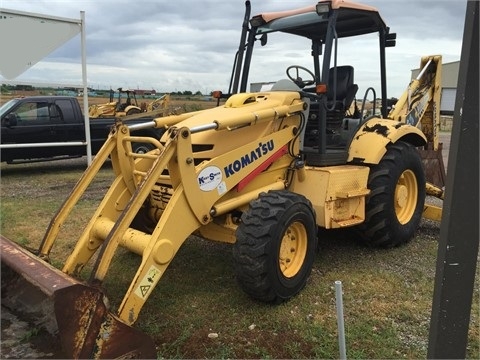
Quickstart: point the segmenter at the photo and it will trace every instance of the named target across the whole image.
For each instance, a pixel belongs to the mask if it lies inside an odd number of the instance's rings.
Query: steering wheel
[[[306,68],[298,65],[291,65],[286,69],[286,73],[289,79],[293,81],[295,84],[301,88],[303,88],[307,86],[315,84],[315,76],[313,72]],[[308,74],[309,74],[312,79],[313,80],[304,80],[299,76],[300,70],[302,70]],[[290,72],[293,68],[295,71],[296,77],[293,77],[290,73]]]

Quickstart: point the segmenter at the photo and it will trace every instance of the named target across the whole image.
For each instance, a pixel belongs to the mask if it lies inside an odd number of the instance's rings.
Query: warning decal
[[[147,294],[151,286],[140,286],[140,291],[142,295],[142,297],[146,297]]]
[[[158,281],[160,277],[161,272],[158,268],[153,265],[151,265],[151,266],[147,273],[140,282],[139,286],[136,288],[135,293],[137,296],[143,299],[146,299],[155,285]]]

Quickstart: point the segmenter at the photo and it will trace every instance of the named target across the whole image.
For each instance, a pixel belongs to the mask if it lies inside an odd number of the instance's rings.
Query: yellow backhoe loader
[[[146,111],[148,112],[160,110],[164,110],[165,112],[164,116],[167,115],[171,100],[171,98],[170,94],[165,94],[151,102],[147,105],[146,106]]]
[[[318,242],[317,229],[351,228],[365,244],[381,247],[397,247],[411,240],[423,214],[435,214],[425,210],[426,178],[435,184],[428,187],[430,193],[441,194],[442,176],[430,178],[423,164],[442,169],[442,157],[438,155],[438,122],[441,56],[429,56],[421,59],[422,72],[410,85],[393,110],[387,113],[386,48],[395,45],[396,34],[391,33],[376,8],[348,1],[324,0],[309,7],[276,13],[265,13],[250,17],[250,4],[247,0],[239,49],[235,58],[230,86],[224,103],[212,109],[162,117],[142,124],[118,123],[104,145],[51,222],[37,254],[33,255],[5,238],[1,239],[1,262],[12,275],[7,278],[2,296],[13,299],[14,294],[34,286],[54,304],[52,312],[66,355],[74,358],[155,357],[155,346],[150,338],[133,327],[141,311],[181,246],[192,233],[211,240],[232,243],[236,276],[241,287],[253,298],[272,303],[280,303],[296,295],[305,286],[312,268]],[[358,90],[352,65],[337,65],[337,50],[343,39],[378,33],[381,115],[363,118],[361,109],[349,110]],[[267,36],[279,32],[308,40],[310,44],[304,55],[312,60],[312,70],[295,64],[286,69],[288,79],[278,80],[269,91],[253,93],[247,91],[251,61],[255,44],[268,45]],[[108,159],[112,162],[115,179],[81,235],[72,246],[73,250],[60,271],[47,264],[49,255],[75,205]],[[102,287],[119,246],[141,255],[141,262],[119,307],[113,310],[107,306],[108,289]],[[131,136],[132,130],[151,127],[167,128],[161,140]],[[147,154],[133,153],[132,142],[149,142],[156,148]],[[77,280],[88,262],[94,263],[88,281]],[[367,101],[365,95],[361,104],[362,111]]]
[[[141,108],[138,105],[135,94],[134,90],[119,88],[117,90],[117,98],[115,101],[113,92],[111,89],[109,103],[89,105],[89,118],[110,117],[121,117],[129,115],[138,114],[142,112]],[[126,99],[123,101],[124,97]]]

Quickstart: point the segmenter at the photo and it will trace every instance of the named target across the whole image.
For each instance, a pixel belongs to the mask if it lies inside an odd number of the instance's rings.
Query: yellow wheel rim
[[[417,203],[418,195],[418,191],[417,180],[415,174],[410,170],[405,170],[401,175],[397,183],[395,191],[395,209],[396,215],[399,221],[402,225],[408,223],[411,219],[415,211]]]
[[[294,276],[299,272],[303,265],[306,257],[307,249],[307,242],[308,242],[306,229],[302,223],[298,222],[294,222],[289,226],[285,232],[281,242],[279,257],[279,263],[280,269],[285,277],[290,278]]]

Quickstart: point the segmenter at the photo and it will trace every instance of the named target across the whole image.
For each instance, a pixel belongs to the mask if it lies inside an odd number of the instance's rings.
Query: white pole
[[[338,336],[339,345],[340,359],[346,360],[346,353],[345,336],[344,321],[343,306],[342,285],[342,281],[335,281],[336,303],[337,316]]]
[[[85,17],[85,11],[80,11],[81,17],[81,45],[82,67],[83,96],[83,109],[84,115],[85,133],[85,137],[87,145],[87,162],[89,166],[92,162],[91,136],[90,134],[90,126],[88,110],[88,95],[87,78],[86,55],[86,50]]]

